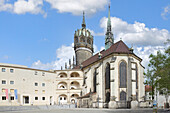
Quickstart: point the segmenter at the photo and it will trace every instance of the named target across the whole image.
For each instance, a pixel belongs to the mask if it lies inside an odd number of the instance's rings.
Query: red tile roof
[[[149,92],[152,91],[152,86],[146,85],[145,88],[145,92]]]
[[[131,52],[126,44],[121,40],[112,45],[109,49],[100,51],[100,52],[102,55],[103,56],[99,59],[99,58],[98,54],[100,53],[98,53],[94,55],[88,59],[83,62],[82,63],[83,68],[99,60],[100,60],[100,59],[105,57],[113,53],[132,54],[136,56],[135,54]],[[82,67],[79,66],[77,66],[73,69],[79,69]],[[137,57],[139,58],[138,55]]]
[[[105,50],[103,50],[100,52],[102,55],[102,57],[100,58],[102,58],[111,54],[112,53],[124,53],[128,54],[132,52],[129,51],[129,49],[125,43],[121,40],[111,46],[109,49]],[[99,60],[98,55],[99,53],[96,54],[88,59],[86,61],[82,62],[83,67],[90,65],[92,63],[97,62],[95,61]]]

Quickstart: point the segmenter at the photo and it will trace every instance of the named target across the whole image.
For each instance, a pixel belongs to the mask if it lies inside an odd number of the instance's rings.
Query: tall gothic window
[[[126,63],[123,61],[122,61],[119,66],[120,82],[120,86],[118,87],[122,88],[126,88],[127,86],[127,74]]]
[[[107,64],[105,71],[105,89],[110,89],[110,64]]]
[[[120,100],[122,100],[126,101],[126,92],[122,91],[121,90],[120,96]]]
[[[95,69],[93,76],[93,92],[96,92],[96,81],[97,69]]]
[[[138,89],[138,74],[137,63],[136,66],[136,89]]]

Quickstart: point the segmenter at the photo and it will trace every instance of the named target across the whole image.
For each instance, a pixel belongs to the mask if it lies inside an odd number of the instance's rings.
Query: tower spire
[[[111,31],[111,26],[110,13],[110,3],[109,6],[108,17],[107,26],[107,30],[110,31]]]
[[[106,50],[112,46],[114,42],[113,35],[111,28],[111,24],[110,13],[110,3],[109,5],[108,17],[107,26],[107,31],[105,35],[105,48]]]
[[[85,17],[85,12],[83,10],[83,19],[82,24],[82,28],[86,28]]]

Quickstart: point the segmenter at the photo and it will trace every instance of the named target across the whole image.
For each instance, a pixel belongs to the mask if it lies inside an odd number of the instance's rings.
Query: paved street
[[[153,113],[152,109],[140,109],[136,110],[126,109],[118,109],[114,110],[108,109],[59,109],[55,110],[34,110],[28,111],[30,110],[24,111],[6,111],[1,113]],[[166,110],[159,110],[158,113],[170,113],[170,111]]]

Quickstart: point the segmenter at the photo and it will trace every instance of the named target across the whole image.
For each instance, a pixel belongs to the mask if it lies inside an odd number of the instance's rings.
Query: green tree
[[[151,96],[152,94],[152,99],[154,99],[153,94],[154,96],[154,89],[157,88],[157,90],[161,91],[163,90],[164,95],[165,93],[166,101],[168,101],[168,97],[170,93],[170,46],[164,51],[166,52],[162,53],[159,51],[158,50],[156,55],[151,54],[149,57],[150,59],[148,66],[149,68],[147,71],[147,73],[145,73],[145,77],[146,79],[145,84],[152,86],[152,91]],[[170,41],[166,40],[168,41],[169,44],[170,42]]]
[[[152,99],[154,99],[154,90],[156,86],[157,88],[158,83],[158,79],[160,75],[159,76],[160,72],[159,74],[160,70],[164,69],[163,68],[163,65],[165,61],[166,56],[160,53],[162,52],[159,51],[158,50],[156,55],[151,54],[149,57],[150,59],[148,66],[149,68],[147,71],[147,73],[145,73],[145,77],[146,79],[145,84],[146,84],[152,87],[152,93],[151,91]]]
[[[158,89],[159,91],[163,90],[163,92],[165,95],[166,99],[166,103],[168,103],[168,99],[170,92],[170,47],[168,47],[165,51],[165,61],[162,68],[158,73],[160,78],[158,81],[159,86]]]

